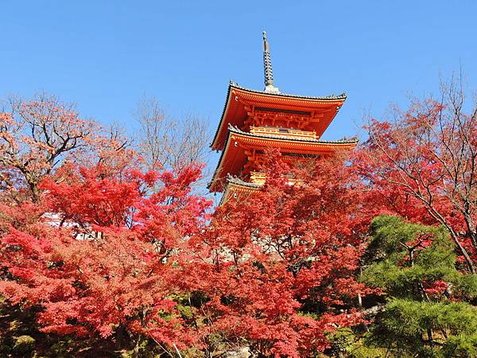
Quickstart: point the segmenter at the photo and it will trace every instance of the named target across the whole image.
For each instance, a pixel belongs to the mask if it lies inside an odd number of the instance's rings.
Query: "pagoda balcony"
[[[262,172],[259,172],[253,171],[251,172],[250,173],[250,183],[255,185],[258,186],[262,186],[265,184],[266,180],[266,174]],[[299,179],[290,176],[286,176],[288,177],[288,185],[299,185],[303,184],[303,180]]]
[[[260,172],[252,171],[250,174],[250,182],[254,184],[260,185],[260,186],[265,184],[266,178],[266,174],[262,172]]]
[[[317,140],[316,131],[306,131],[297,129],[277,127],[263,126],[252,126],[250,129],[250,133],[259,135],[274,136],[293,139],[308,139]]]

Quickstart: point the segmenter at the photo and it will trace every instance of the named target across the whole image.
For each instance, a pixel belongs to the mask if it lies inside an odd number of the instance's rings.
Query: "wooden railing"
[[[307,131],[295,129],[288,128],[272,127],[257,127],[251,126],[250,132],[254,134],[261,134],[287,137],[291,138],[295,138],[316,139],[316,132],[312,131]]]
[[[266,178],[266,174],[264,173],[252,171],[250,174],[250,181],[255,184],[263,185],[265,182]]]
[[[252,171],[251,173],[250,171],[250,182],[254,184],[262,185],[265,184],[266,178],[266,174],[261,172]],[[288,180],[288,184],[291,185],[300,185],[304,182],[300,179],[290,177]]]

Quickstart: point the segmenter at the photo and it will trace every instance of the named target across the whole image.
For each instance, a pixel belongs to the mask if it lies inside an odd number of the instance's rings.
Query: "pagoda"
[[[324,141],[320,139],[336,115],[346,99],[346,94],[318,97],[313,97],[285,94],[280,92],[274,84],[269,44],[265,32],[263,34],[264,90],[260,91],[244,88],[231,81],[229,85],[226,100],[222,116],[211,146],[212,150],[223,151],[209,187],[210,192],[223,192],[222,201],[259,189],[265,182],[265,175],[259,171],[260,164],[264,157],[264,153],[267,148],[278,148],[283,157],[295,161],[299,158],[315,158],[332,154],[341,150],[350,150],[356,146],[357,140]]]

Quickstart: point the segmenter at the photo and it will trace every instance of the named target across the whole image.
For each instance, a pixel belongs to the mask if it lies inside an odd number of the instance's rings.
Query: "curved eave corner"
[[[232,89],[233,87],[232,82],[230,82],[228,88],[226,99],[223,110],[221,118],[212,142],[210,146],[212,150],[220,150],[221,146],[217,143],[219,135],[220,135],[226,113],[229,106],[231,93],[232,93]]]

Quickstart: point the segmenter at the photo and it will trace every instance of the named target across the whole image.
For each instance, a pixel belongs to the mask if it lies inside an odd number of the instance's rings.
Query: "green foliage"
[[[369,346],[365,345],[365,340],[356,335],[351,328],[344,327],[328,334],[328,338],[331,346],[328,352],[328,354],[334,357],[372,358],[384,358],[386,355],[386,350],[382,348]]]
[[[330,353],[335,356],[339,356],[344,354],[352,347],[356,339],[355,335],[351,329],[347,327],[336,330],[330,334],[329,333],[327,337],[331,345]]]
[[[20,336],[15,339],[15,343],[13,349],[14,352],[19,353],[25,353],[30,352],[34,349],[35,343],[35,339],[32,337],[28,335],[24,335]]]
[[[423,291],[415,287],[421,283],[432,282],[440,280],[445,281],[454,295],[461,296],[471,299],[477,297],[477,275],[464,275],[455,268],[456,257],[454,251],[454,247],[445,229],[404,222],[400,218],[389,216],[381,216],[372,221],[371,232],[372,237],[366,257],[368,265],[362,275],[362,280],[371,286],[384,290],[388,296],[405,298],[412,296],[416,299],[422,299]],[[412,251],[413,259],[410,259],[410,251]]]
[[[374,336],[369,338],[369,342],[377,342],[393,349],[397,352],[420,352],[422,356],[426,356],[430,351],[437,355],[441,346],[450,344],[449,338],[455,339],[456,333],[460,338],[459,347],[463,348],[477,331],[477,308],[467,303],[461,302],[421,302],[413,300],[397,299],[392,299],[388,303],[384,312],[378,319],[377,323],[373,330]]]
[[[380,216],[373,221],[371,229],[371,240],[366,257],[367,266],[362,275],[362,280],[370,286],[378,289],[385,295],[387,302],[382,312],[378,314],[369,334],[365,338],[366,347],[381,347],[397,356],[441,357],[440,356],[472,357],[476,355],[477,308],[467,301],[477,297],[477,276],[459,272],[456,268],[456,257],[453,244],[445,229],[404,222],[400,217]]]
[[[471,335],[456,335],[449,338],[444,345],[442,350],[443,356],[448,357],[460,357],[464,358],[477,356],[477,333]]]
[[[385,358],[390,357],[386,349],[381,347],[375,347],[371,345],[367,345],[365,340],[361,339],[351,346],[347,351],[347,357],[358,358]]]

